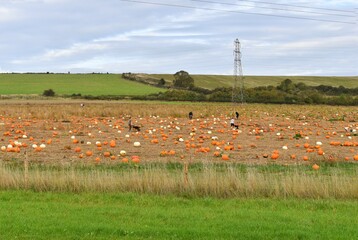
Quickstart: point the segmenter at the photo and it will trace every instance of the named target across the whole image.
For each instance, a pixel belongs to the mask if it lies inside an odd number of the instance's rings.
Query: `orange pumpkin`
[[[38,146],[38,147],[35,148],[35,152],[40,152],[44,149],[42,148]]]
[[[139,156],[132,156],[132,162],[137,164],[138,163],[140,162]]]
[[[320,168],[319,165],[315,164],[311,167],[315,170],[318,170]]]
[[[279,158],[279,154],[276,152],[274,152],[273,154],[272,152],[271,159],[275,160]]]
[[[230,155],[224,154],[222,156],[222,160],[227,161],[230,159],[229,156]]]
[[[113,140],[111,140],[110,143],[110,147],[114,148],[116,146],[116,142]]]
[[[105,152],[103,153],[104,157],[110,157],[111,156],[110,152]]]
[[[151,143],[156,144],[159,142],[158,139],[153,139],[152,138]]]
[[[228,145],[224,147],[224,150],[234,150],[234,147],[232,145]]]
[[[87,151],[86,152],[86,156],[92,156],[93,154],[93,152],[89,150]]]
[[[215,151],[214,154],[215,157],[220,157],[221,153],[219,151]]]

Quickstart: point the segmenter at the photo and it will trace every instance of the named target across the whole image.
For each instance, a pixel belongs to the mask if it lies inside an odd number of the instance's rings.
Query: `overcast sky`
[[[157,0],[130,1],[114,0],[0,0],[0,72],[70,72],[74,73],[101,72],[119,73],[124,72],[159,73],[174,73],[182,69],[192,74],[233,74],[234,56],[234,41],[237,37],[241,43],[243,75],[315,75],[358,76],[358,0],[283,0],[243,1],[227,0],[223,1]]]

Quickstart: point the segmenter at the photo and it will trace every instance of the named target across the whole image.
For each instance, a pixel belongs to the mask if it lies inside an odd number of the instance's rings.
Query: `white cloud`
[[[34,62],[43,63],[51,61],[55,61],[58,59],[63,60],[61,61],[66,61],[72,57],[77,58],[77,57],[81,57],[82,55],[91,54],[94,52],[98,53],[99,52],[108,48],[109,47],[105,44],[93,43],[78,43],[74,44],[68,48],[60,49],[54,49],[45,51],[45,53],[25,59],[21,59],[13,60],[12,63],[20,65],[21,64],[30,64]]]
[[[44,55],[40,56],[40,59],[47,60],[51,60],[55,58],[71,57],[72,56],[79,54],[85,53],[89,51],[98,51],[103,50],[107,48],[107,46],[103,44],[89,43],[77,43],[66,49],[59,49],[51,50],[47,51]]]
[[[0,22],[8,22],[14,20],[18,17],[18,14],[16,10],[9,8],[5,7],[1,7],[0,5]]]

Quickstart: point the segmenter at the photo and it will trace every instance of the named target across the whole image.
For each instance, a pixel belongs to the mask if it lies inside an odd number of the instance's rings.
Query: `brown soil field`
[[[346,161],[355,162],[355,155],[358,159],[358,111],[356,107],[318,106],[274,105],[246,104],[242,105],[201,103],[126,102],[122,101],[79,101],[58,100],[54,101],[0,101],[0,154],[2,161],[22,160],[27,159],[32,163],[61,164],[75,163],[101,164],[132,163],[133,156],[138,156],[140,160],[133,159],[138,164],[149,162],[173,162],[178,161],[207,162],[239,162],[251,164],[263,164],[273,162],[285,164],[311,164],[321,161]],[[230,121],[236,110],[240,113],[239,120],[234,119],[239,129],[230,127]],[[141,127],[141,131],[128,130],[128,117],[132,117],[133,124]],[[188,114],[191,110],[194,114],[193,120],[189,120]],[[223,161],[223,155],[227,155],[228,159]],[[135,142],[139,142],[141,146],[135,146]],[[105,156],[109,151],[109,157]],[[79,106],[83,103],[84,107]]]

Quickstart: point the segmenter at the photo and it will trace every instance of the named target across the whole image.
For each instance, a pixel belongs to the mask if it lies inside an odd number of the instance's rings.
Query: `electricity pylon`
[[[237,104],[239,96],[238,88],[238,84],[240,84],[240,98],[242,105],[245,101],[244,96],[244,81],[242,68],[241,57],[241,47],[240,42],[237,38],[234,42],[234,80],[232,94],[232,102]]]

